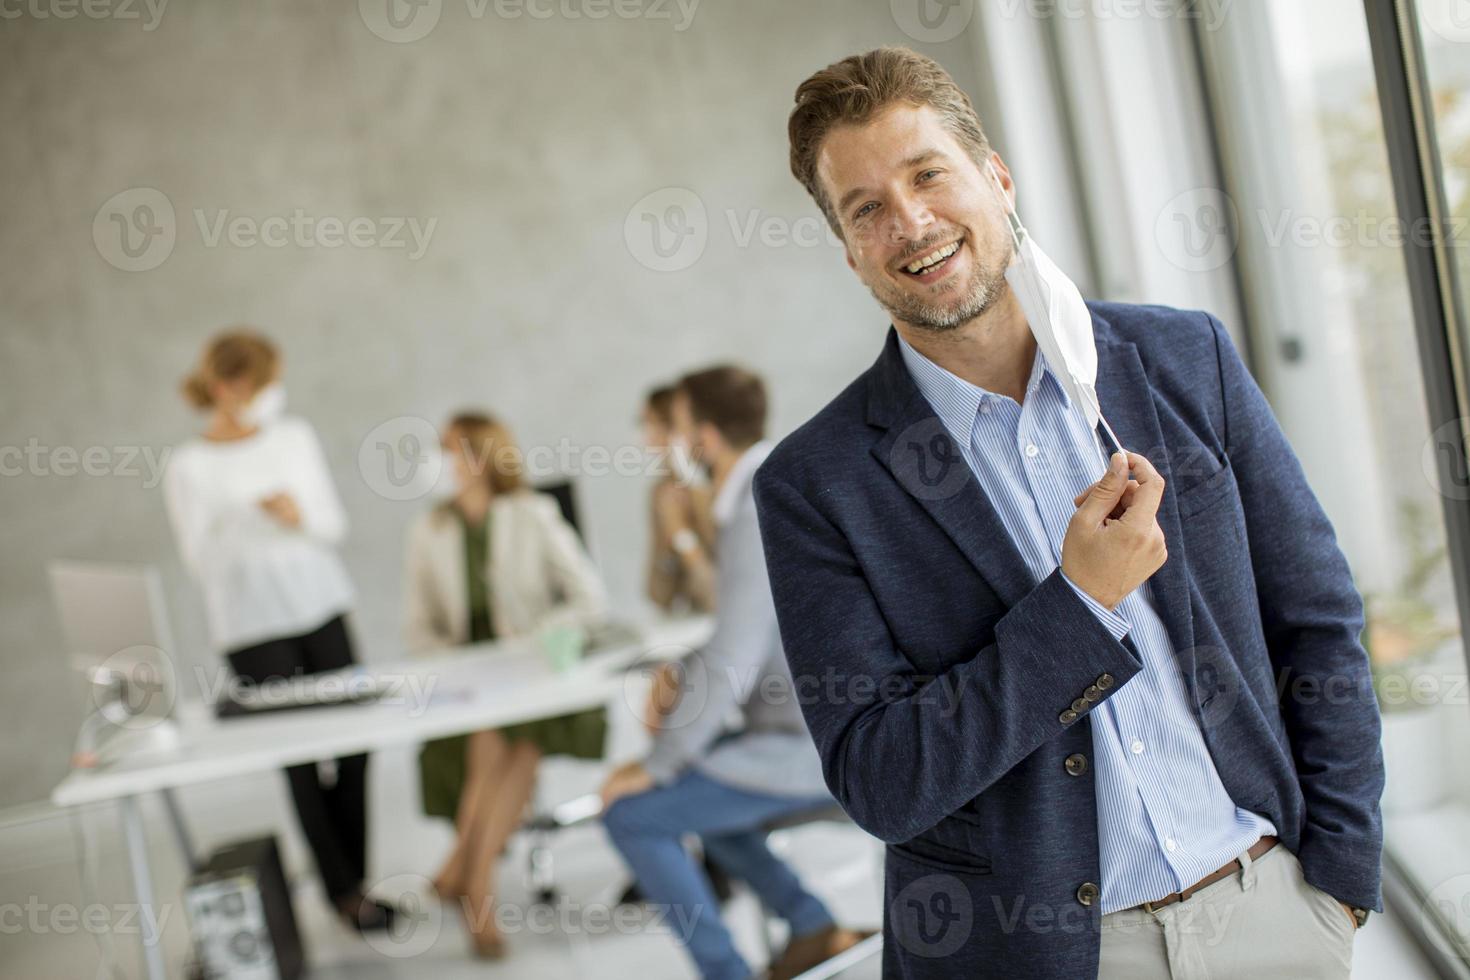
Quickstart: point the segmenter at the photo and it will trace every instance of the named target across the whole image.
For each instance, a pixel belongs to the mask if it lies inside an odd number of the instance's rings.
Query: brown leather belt
[[[1236,858],[1181,892],[1176,892],[1157,900],[1145,902],[1133,907],[1151,913],[1174,903],[1185,900],[1200,890],[1228,876],[1243,867],[1240,859]],[[1253,861],[1258,859],[1278,843],[1278,838],[1268,835],[1262,837],[1246,851]]]

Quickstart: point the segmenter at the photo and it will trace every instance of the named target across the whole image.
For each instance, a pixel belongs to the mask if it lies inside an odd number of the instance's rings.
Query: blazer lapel
[[[943,424],[911,379],[899,350],[896,333],[891,327],[884,351],[868,374],[870,395],[868,421],[886,430],[870,449],[900,484],[930,515],[969,560],[1008,609],[1019,601],[1037,584],[1002,521]]]
[[[1170,555],[1151,579],[1155,607],[1165,625],[1173,647],[1188,677],[1193,675],[1193,627],[1189,585],[1183,565],[1181,527],[1170,464],[1150,386],[1134,344],[1112,337],[1105,321],[1094,315],[1099,359],[1097,390],[1101,410],[1127,450],[1146,456],[1166,482],[1157,515]]]

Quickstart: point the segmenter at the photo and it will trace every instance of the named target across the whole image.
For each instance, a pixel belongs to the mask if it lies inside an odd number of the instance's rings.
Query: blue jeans
[[[752,972],[733,945],[731,935],[720,920],[718,902],[704,874],[682,847],[681,836],[692,833],[701,836],[706,853],[723,869],[747,882],[765,905],[786,920],[794,937],[831,927],[833,920],[825,905],[803,887],[792,871],[769,850],[761,826],[782,816],[831,805],[831,797],[784,797],[755,793],[725,785],[689,769],[671,784],[617,800],[603,817],[609,835],[632,870],[644,895],[666,915],[665,921],[685,945],[705,980],[746,980]]]

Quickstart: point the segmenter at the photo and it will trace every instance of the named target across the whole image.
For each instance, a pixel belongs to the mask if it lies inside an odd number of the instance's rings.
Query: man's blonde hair
[[[836,234],[842,234],[834,203],[828,199],[817,175],[817,159],[823,140],[835,126],[865,123],[895,103],[930,107],[978,165],[982,166],[992,151],[970,100],[938,62],[905,47],[884,47],[848,57],[816,72],[798,86],[788,125],[791,171],[817,202]]]

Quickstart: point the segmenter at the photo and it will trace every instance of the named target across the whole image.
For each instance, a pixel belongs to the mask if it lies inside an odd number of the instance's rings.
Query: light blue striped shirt
[[[1150,583],[1143,584],[1111,611],[1073,585],[1078,595],[1117,639],[1129,635],[1143,662],[1143,670],[1091,710],[1101,873],[1101,911],[1107,914],[1187,888],[1244,851],[1262,835],[1276,833],[1271,821],[1237,806],[1225,790],[1203,738],[1164,625],[1156,611]],[[936,365],[899,338],[909,374],[957,444],[1038,583],[1057,568],[1075,496],[1101,476],[1106,466],[1103,449],[1037,350],[1023,404],[973,385]]]

